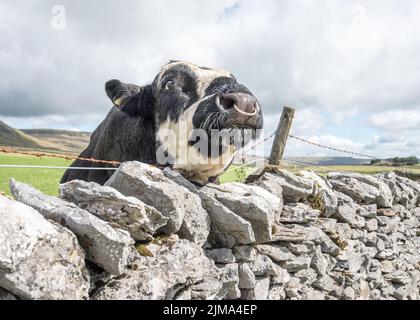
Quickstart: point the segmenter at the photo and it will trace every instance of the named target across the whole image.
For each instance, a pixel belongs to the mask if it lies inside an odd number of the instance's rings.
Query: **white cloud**
[[[399,135],[400,131],[416,129],[420,129],[420,110],[396,110],[394,111],[389,111],[380,113],[376,113],[370,116],[368,124],[373,127],[385,131],[392,132]]]
[[[325,126],[326,122],[325,117],[318,110],[310,109],[297,109],[295,115],[291,131],[293,134],[300,135],[305,135],[316,134],[321,129]]]

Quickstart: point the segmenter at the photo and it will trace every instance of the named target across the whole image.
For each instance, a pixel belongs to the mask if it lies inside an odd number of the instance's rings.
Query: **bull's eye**
[[[168,80],[170,81],[167,81],[165,85],[165,89],[167,90],[171,89],[174,85],[174,81],[172,80]]]

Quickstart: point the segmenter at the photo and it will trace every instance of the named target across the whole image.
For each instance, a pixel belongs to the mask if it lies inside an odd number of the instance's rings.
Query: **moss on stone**
[[[154,257],[154,254],[148,249],[146,244],[139,244],[135,246],[137,247],[136,248],[138,253],[143,256]]]

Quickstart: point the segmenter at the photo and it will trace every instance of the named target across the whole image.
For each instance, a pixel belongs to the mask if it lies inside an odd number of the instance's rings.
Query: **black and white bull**
[[[172,61],[162,67],[152,84],[140,87],[135,85],[122,83],[118,80],[109,80],[105,86],[106,92],[114,105],[105,119],[92,134],[88,147],[81,153],[79,157],[112,160],[121,162],[134,160],[162,167],[169,166],[178,171],[191,180],[199,182],[212,181],[224,172],[239,149],[251,140],[256,138],[263,125],[262,112],[257,100],[245,86],[237,82],[236,78],[227,70],[201,67],[186,62]],[[61,183],[77,179],[105,184],[114,171],[105,170],[67,170],[62,178]],[[86,167],[111,166],[81,160],[76,160],[71,167]],[[225,132],[231,136],[227,139],[213,139],[214,132]],[[239,132],[239,137],[243,140],[239,143],[233,141],[231,132]],[[251,132],[247,136],[244,131]]]

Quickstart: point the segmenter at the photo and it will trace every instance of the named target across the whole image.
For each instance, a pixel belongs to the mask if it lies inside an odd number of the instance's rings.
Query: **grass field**
[[[238,165],[231,165],[227,171],[222,175],[219,177],[220,183],[237,182],[244,182],[244,181],[249,174],[250,174],[257,169],[254,167],[241,167]]]
[[[0,168],[0,191],[10,195],[8,184],[11,177],[19,181],[31,184],[32,185],[43,192],[50,195],[58,195],[58,187],[59,181],[65,170],[63,169],[39,169],[17,168]],[[0,164],[25,165],[59,166],[67,166],[72,162],[68,160],[45,157],[39,158],[31,156],[8,154],[0,154]]]
[[[28,183],[45,193],[51,195],[57,195],[59,182],[65,170],[63,169],[38,169],[16,168],[0,168],[0,192],[10,194],[8,184],[10,177],[22,182]],[[346,171],[357,172],[367,174],[374,174],[387,171],[397,170],[420,174],[420,166],[406,167],[390,167],[361,165],[359,166],[325,166],[313,167],[291,166],[285,168],[293,172],[304,170],[314,170],[322,175],[332,171]],[[0,154],[0,164],[25,165],[60,166],[67,166],[72,162],[68,160],[46,157],[39,158],[31,156],[8,154]],[[220,183],[235,182],[243,182],[248,175],[257,169],[253,167],[240,167],[237,165],[232,165],[225,174],[220,177]]]

